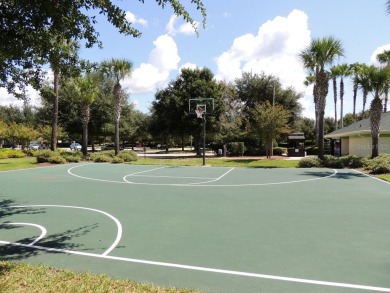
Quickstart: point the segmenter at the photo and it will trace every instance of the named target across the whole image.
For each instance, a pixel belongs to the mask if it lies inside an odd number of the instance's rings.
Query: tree
[[[344,101],[344,77],[350,76],[351,72],[349,65],[344,63],[345,64],[338,65],[338,74],[340,78],[340,88],[339,86],[340,94],[340,128],[343,128],[344,126]],[[336,130],[337,128],[337,120],[336,122]]]
[[[113,89],[114,112],[115,128],[115,135],[114,139],[115,147],[115,155],[119,154],[120,148],[120,144],[119,133],[121,112],[123,101],[124,96],[122,92],[120,81],[130,75],[133,66],[133,62],[123,59],[110,59],[112,60],[102,62],[101,68],[103,75],[113,79],[115,83]]]
[[[193,135],[197,154],[200,155],[200,140],[202,131],[202,127],[194,113],[189,113],[189,99],[202,98],[214,98],[214,114],[207,116],[206,132],[209,134],[216,131],[221,114],[224,112],[224,104],[222,98],[222,87],[214,80],[214,76],[210,69],[206,68],[198,68],[194,69],[184,68],[176,79],[170,82],[166,88],[156,93],[156,98],[151,107],[152,114],[151,131],[155,134],[156,132],[164,136],[164,140],[170,137],[177,137],[183,139],[189,135]]]
[[[370,71],[371,71],[370,67],[365,64],[361,64],[359,71],[356,77],[356,81],[358,85],[358,89],[359,88],[362,90],[363,98],[363,107],[362,112],[364,115],[366,108],[367,98],[370,91],[371,84],[370,77]],[[365,117],[361,117],[362,119]]]
[[[355,122],[356,120],[356,108],[357,94],[359,86],[359,77],[360,73],[362,70],[362,68],[364,65],[360,63],[355,63],[350,65],[350,73],[352,77],[353,83],[353,118]]]
[[[386,50],[381,53],[377,55],[377,59],[380,63],[385,65],[386,67],[390,67],[390,50]],[[383,113],[387,112],[387,108],[389,89],[386,89],[384,94],[385,94]]]
[[[330,69],[330,78],[332,78],[333,87],[334,103],[334,117],[335,127],[337,130],[337,122],[338,124],[337,115],[337,79],[340,75],[339,68],[338,66],[332,66]],[[340,115],[342,115],[341,113]]]
[[[343,48],[340,40],[338,40],[333,37],[326,37],[318,39],[313,39],[310,45],[300,53],[300,58],[305,68],[309,70],[315,77],[314,90],[315,109],[317,117],[318,129],[318,156],[322,159],[324,155],[324,119],[326,99],[328,93],[329,75],[326,71],[326,66],[332,64],[336,57],[343,56]]]
[[[30,84],[38,88],[42,81],[43,66],[48,63],[51,50],[51,41],[54,36],[59,36],[66,41],[76,40],[85,43],[86,48],[90,48],[95,45],[101,46],[99,39],[99,33],[96,29],[97,20],[96,14],[102,15],[121,33],[128,36],[141,37],[141,32],[133,27],[126,19],[126,11],[113,3],[114,1],[87,0],[83,1],[65,0],[38,1],[34,0],[1,0],[0,5],[0,17],[1,21],[0,38],[0,87],[5,87],[11,92],[15,93],[18,87],[22,89],[26,84]],[[177,16],[181,16],[186,21],[190,23],[196,29],[196,24],[189,12],[189,7],[185,7],[179,0],[155,0],[158,6],[163,8],[169,5]],[[201,0],[191,0],[191,8],[195,7],[201,13],[203,26],[205,26],[206,10]]]
[[[290,132],[290,128],[287,126],[289,118],[289,112],[287,111],[280,104],[273,105],[268,101],[261,103],[257,103],[251,111],[251,115],[255,123],[250,124],[250,132],[254,133],[262,138],[265,145],[266,155],[268,159],[272,156],[272,146],[273,141],[279,138],[281,134],[286,134]]]
[[[378,68],[374,66],[370,66],[367,71],[367,75],[369,79],[369,85],[368,90],[373,93],[374,97],[371,103],[370,108],[370,123],[372,142],[372,158],[376,158],[379,154],[379,142],[380,126],[382,111],[382,102],[380,97],[388,88],[390,84],[390,68],[386,67]]]
[[[71,96],[81,105],[82,121],[83,128],[82,143],[82,149],[83,155],[87,156],[88,134],[88,125],[90,118],[90,105],[94,102],[95,98],[98,93],[98,83],[99,81],[98,76],[94,75],[88,74],[84,77],[80,77],[70,80],[68,89],[69,88]]]

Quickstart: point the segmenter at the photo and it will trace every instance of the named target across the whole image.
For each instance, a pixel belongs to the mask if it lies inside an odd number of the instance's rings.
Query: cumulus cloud
[[[177,28],[175,27],[176,21],[177,23],[178,18],[176,15],[172,15],[166,27],[166,31],[168,35],[174,36],[178,34],[191,35],[195,35],[195,30],[193,26],[189,23],[187,23],[187,22],[181,25]],[[195,21],[194,23],[196,28],[198,27],[199,23]]]
[[[128,22],[135,24],[137,23],[143,25],[143,26],[147,26],[148,24],[147,20],[144,20],[146,19],[136,17],[136,15],[135,15],[129,11],[128,10],[125,14],[125,17]]]
[[[188,63],[183,64],[179,69],[180,72],[181,70],[186,68],[187,69],[195,69],[199,67],[196,65],[197,64],[186,62]]]
[[[279,16],[267,22],[260,26],[257,35],[247,34],[237,37],[233,42],[231,48],[216,58],[216,61],[218,69],[217,78],[230,81],[240,77],[243,72],[252,72],[257,73],[264,72],[267,74],[272,74],[280,78],[282,84],[286,86],[293,86],[298,90],[303,92],[307,89],[302,85],[306,74],[297,57],[302,50],[309,45],[311,39],[308,27],[308,16],[303,12],[298,10],[294,10],[286,17]]]
[[[5,88],[0,88],[0,106],[4,106],[13,105],[18,107],[22,107],[24,103],[23,100],[17,98],[11,94],[9,94]],[[41,102],[40,97],[38,92],[30,86],[26,86],[26,94],[28,101],[31,106],[41,106]]]
[[[123,86],[128,88],[132,94],[141,94],[154,91],[159,87],[163,85],[168,81],[170,72],[177,69],[180,61],[180,57],[178,53],[177,45],[172,37],[168,35],[161,35],[153,43],[155,47],[149,54],[149,58],[147,63],[143,63],[133,71],[132,75],[124,81]]]
[[[390,44],[386,44],[386,45],[381,46],[376,49],[372,54],[370,58],[370,62],[374,65],[379,66],[380,64],[377,60],[377,55],[384,52],[386,49],[386,51],[390,51]]]

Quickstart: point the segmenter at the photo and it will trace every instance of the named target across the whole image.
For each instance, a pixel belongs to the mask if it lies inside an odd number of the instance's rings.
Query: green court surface
[[[0,259],[46,264],[81,271],[87,271],[165,286],[198,289],[205,292],[390,292],[390,185],[353,170],[311,169],[262,169],[198,167],[178,167],[113,164],[72,164],[0,173]]]

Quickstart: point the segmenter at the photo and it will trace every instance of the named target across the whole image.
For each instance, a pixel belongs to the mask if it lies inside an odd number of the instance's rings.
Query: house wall
[[[347,138],[341,138],[341,153],[342,157],[344,155],[348,155],[350,150],[349,149],[349,137],[345,137]]]
[[[353,154],[362,157],[366,157],[371,155],[371,139],[370,135],[365,137],[350,137],[349,140],[349,154]],[[390,154],[390,137],[380,137],[379,140],[379,152],[380,154],[385,153]]]

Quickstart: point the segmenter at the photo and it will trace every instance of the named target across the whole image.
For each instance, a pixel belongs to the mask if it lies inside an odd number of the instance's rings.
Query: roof
[[[371,133],[370,125],[370,121],[369,118],[368,118],[356,122],[348,126],[341,129],[336,130],[326,135],[325,134],[325,138],[335,138],[344,137],[363,134]],[[385,112],[387,113],[382,113],[380,128],[381,133],[390,133],[390,112]]]

